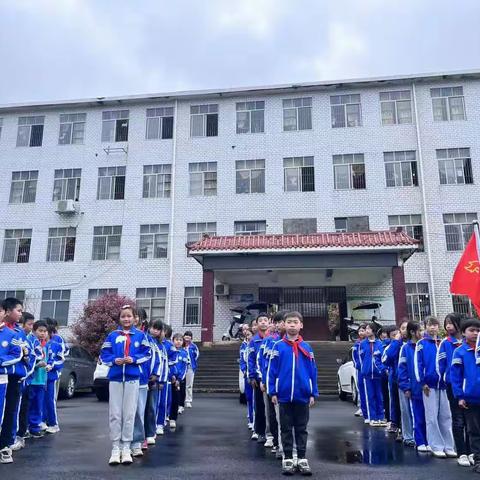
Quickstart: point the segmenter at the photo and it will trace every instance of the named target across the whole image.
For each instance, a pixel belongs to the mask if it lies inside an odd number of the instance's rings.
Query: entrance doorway
[[[347,316],[346,287],[309,287],[265,288],[259,287],[259,301],[278,305],[280,309],[298,311],[304,316],[304,324],[303,335],[306,340],[334,340],[337,338],[343,339],[345,335],[342,319]]]

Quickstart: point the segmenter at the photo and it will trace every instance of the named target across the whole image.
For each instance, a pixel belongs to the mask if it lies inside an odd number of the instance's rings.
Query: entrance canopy
[[[188,247],[189,255],[196,259],[203,267],[202,319],[202,341],[212,341],[214,337],[213,326],[230,320],[217,317],[229,310],[217,305],[221,296],[215,289],[215,284],[254,284],[258,287],[255,300],[265,300],[257,296],[268,294],[267,288],[276,286],[284,288],[280,296],[284,298],[288,287],[304,287],[347,286],[354,283],[361,285],[379,285],[383,282],[389,285],[395,304],[395,316],[398,320],[406,315],[406,297],[403,264],[418,248],[419,242],[402,231],[377,231],[373,232],[338,233],[320,233],[304,235],[268,235],[207,237]],[[347,314],[346,293],[338,303],[342,316]],[[325,298],[319,289],[315,298]],[[320,331],[318,318],[315,328]],[[306,304],[303,299],[299,304]]]

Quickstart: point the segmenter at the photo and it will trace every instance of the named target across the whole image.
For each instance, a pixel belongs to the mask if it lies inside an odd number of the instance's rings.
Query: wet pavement
[[[29,440],[27,448],[17,453],[13,465],[0,465],[0,479],[114,479],[212,479],[280,478],[280,462],[262,446],[252,442],[246,426],[245,409],[238,402],[237,395],[197,395],[193,408],[179,418],[177,432],[167,432],[145,456],[130,466],[109,467],[107,464],[110,446],[108,436],[108,404],[98,402],[95,397],[89,395],[59,402],[60,425],[62,430],[59,434],[36,440]],[[418,454],[412,449],[406,449],[382,429],[373,429],[363,425],[362,420],[353,416],[353,405],[330,398],[320,401],[311,412],[308,454],[315,478],[341,480],[363,479],[370,475],[376,479],[431,480],[480,478],[468,469],[458,467],[455,460],[442,460]]]

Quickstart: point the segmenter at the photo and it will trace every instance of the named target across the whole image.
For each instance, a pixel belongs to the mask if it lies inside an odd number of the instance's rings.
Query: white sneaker
[[[156,429],[156,434],[159,435],[164,435],[164,426],[160,425],[158,425]]]
[[[468,454],[468,459],[470,463],[471,466],[472,464],[472,467],[475,463],[474,458],[474,454],[470,454],[469,456]]]
[[[54,426],[49,427],[44,431],[49,434],[55,434],[59,432],[60,430],[60,429],[58,425],[56,425]]]
[[[458,458],[457,462],[459,466],[466,467],[471,467],[469,459],[467,455],[462,455]]]
[[[4,464],[11,463],[13,462],[12,451],[10,448],[6,447],[1,450],[0,451],[0,463]]]
[[[9,447],[12,451],[17,451],[25,447],[25,441],[24,439],[20,437],[16,437],[14,444]]]
[[[368,424],[367,425],[371,423],[369,419],[364,419],[364,424]]]
[[[190,402],[186,402],[185,404],[185,408],[192,408],[192,403]]]
[[[133,459],[131,454],[130,449],[123,449],[121,455],[121,463],[127,465],[133,463]]]
[[[181,405],[178,409],[178,414],[183,414],[184,410],[184,407],[181,407]]]
[[[453,450],[445,450],[445,453],[448,458],[456,458],[458,457],[457,452],[456,452]]]
[[[137,448],[132,448],[131,453],[132,456],[135,457],[139,457],[143,456],[143,452],[141,448],[142,447],[135,447]]]
[[[247,425],[249,430],[253,430],[254,426],[253,423],[248,423]]]
[[[45,422],[41,422],[39,426],[40,430],[43,431],[47,429],[48,427]]]
[[[358,417],[362,416],[362,411],[360,407],[354,414],[354,416]]]
[[[148,445],[155,445],[156,441],[155,437],[148,437],[146,438],[147,444]]]
[[[121,460],[120,453],[120,449],[118,448],[113,448],[111,454],[111,456],[109,460],[109,465],[116,465],[120,464]]]
[[[269,448],[273,447],[274,443],[273,442],[273,438],[271,437],[267,437],[265,444],[264,442],[264,446],[265,448]]]
[[[169,424],[170,428],[170,429],[175,430],[176,428],[176,421],[174,420],[170,420]]]
[[[257,440],[258,438],[258,434],[254,432],[253,431],[251,438],[251,440]]]
[[[428,453],[430,451],[428,447],[425,445],[421,445],[417,447],[417,451],[420,453]]]
[[[433,456],[437,458],[447,458],[447,456],[445,452],[443,451],[432,451]]]

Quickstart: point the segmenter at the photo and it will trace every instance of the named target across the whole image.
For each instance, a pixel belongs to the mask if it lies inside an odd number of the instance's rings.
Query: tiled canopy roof
[[[189,252],[193,254],[202,252],[260,250],[281,250],[310,249],[314,250],[345,249],[384,248],[416,248],[420,243],[402,231],[376,231],[374,232],[336,233],[296,234],[237,236],[226,236],[206,237],[189,247]]]

